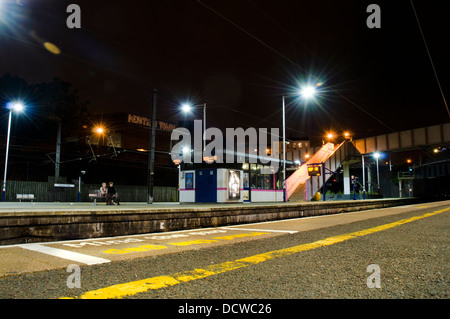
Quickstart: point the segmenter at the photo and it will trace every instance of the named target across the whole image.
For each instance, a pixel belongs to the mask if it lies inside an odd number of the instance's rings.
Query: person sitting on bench
[[[102,182],[102,185],[99,190],[100,197],[105,198],[107,197],[108,193],[108,188],[106,182]]]
[[[109,182],[108,193],[108,197],[107,195],[108,200],[107,204],[109,205],[113,205],[115,203],[118,205],[120,205],[119,200],[119,195],[115,189],[114,187],[114,183],[113,182]]]

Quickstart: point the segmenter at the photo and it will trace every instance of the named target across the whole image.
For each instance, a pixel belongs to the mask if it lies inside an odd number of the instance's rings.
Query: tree
[[[88,117],[88,101],[81,101],[77,90],[71,90],[71,83],[62,80],[57,78],[53,78],[52,82],[46,83],[41,83],[34,85],[33,94],[34,98],[36,101],[40,116],[57,124],[57,140],[56,147],[55,170],[55,178],[59,178],[60,166],[60,161],[62,129],[63,123],[67,132],[73,132],[79,125],[80,119]]]

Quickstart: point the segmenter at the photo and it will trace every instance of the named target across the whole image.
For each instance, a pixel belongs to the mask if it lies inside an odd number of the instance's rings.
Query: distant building
[[[308,160],[308,157],[313,154],[309,154],[310,146],[310,142],[309,138],[303,137],[290,137],[286,139],[286,143],[285,147],[286,155],[286,161],[289,161],[295,164],[298,160],[302,163]],[[283,156],[283,142],[281,138],[278,146],[279,151],[278,155],[281,160]],[[274,149],[276,148],[271,148]]]
[[[143,116],[129,113],[109,113],[111,114],[97,115],[93,117],[93,132],[90,142],[94,145],[106,145],[112,141],[115,147],[135,150],[138,151],[147,151],[149,148],[149,141],[151,125],[151,119]],[[172,130],[176,128],[175,124],[159,120],[156,120],[156,129],[155,133],[156,141],[155,145],[158,150],[163,151],[170,152],[170,137]],[[96,134],[95,128],[103,128],[103,134]]]
[[[141,115],[130,113],[121,112],[92,115],[90,123],[83,125],[82,131],[78,132],[78,136],[85,136],[84,143],[89,147],[89,151],[92,158],[90,162],[91,167],[96,162],[102,161],[101,165],[96,166],[96,175],[112,175],[128,184],[146,184],[148,172],[148,158],[150,147],[151,119]],[[170,139],[172,130],[176,128],[175,124],[157,119],[155,134],[155,185],[168,186],[176,186],[177,170],[170,157],[171,143]],[[108,172],[115,172],[114,175]]]

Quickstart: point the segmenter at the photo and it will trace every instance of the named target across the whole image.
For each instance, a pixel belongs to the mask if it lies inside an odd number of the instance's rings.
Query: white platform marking
[[[39,244],[23,244],[18,246],[24,249],[30,250],[61,258],[90,265],[106,263],[110,263],[110,260],[79,253],[61,249],[49,247]]]
[[[229,227],[221,227],[221,229],[234,230],[252,231],[273,232],[289,233],[291,234],[298,233],[298,231],[290,230],[282,230],[264,229],[257,229],[241,228],[237,226],[233,227],[233,226]]]

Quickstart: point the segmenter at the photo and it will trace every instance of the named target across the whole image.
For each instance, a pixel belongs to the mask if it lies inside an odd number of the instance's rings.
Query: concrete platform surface
[[[292,207],[329,205],[336,204],[350,206],[375,203],[380,202],[395,202],[406,199],[391,198],[393,199],[348,200],[335,201],[299,202],[271,202],[249,203],[189,203],[167,202],[157,202],[152,204],[148,204],[144,202],[124,202],[119,205],[107,205],[104,203],[93,204],[88,202],[24,202],[0,202],[0,215],[7,216],[11,213],[21,213],[25,212],[32,213],[47,213],[51,214],[54,212],[63,213],[95,212],[93,211],[104,212],[122,212],[131,211],[154,212],[169,212],[223,210],[243,209],[247,208],[251,209],[255,208],[274,207]]]

